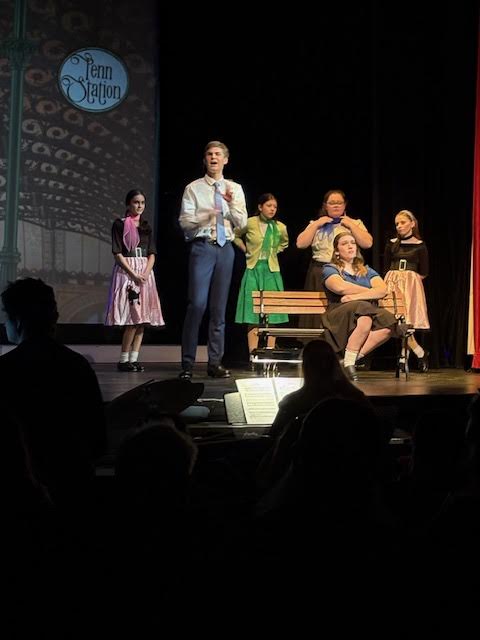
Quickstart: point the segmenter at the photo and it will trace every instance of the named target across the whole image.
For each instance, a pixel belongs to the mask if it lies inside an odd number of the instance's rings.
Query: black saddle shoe
[[[370,371],[372,363],[372,358],[368,355],[357,359],[355,363],[355,368],[358,370],[366,371]]]
[[[347,365],[349,366],[344,366],[344,370],[348,378],[353,381],[358,381],[359,378],[356,369],[355,365]]]
[[[137,361],[131,363],[133,366],[135,371],[137,372],[141,372],[145,371],[145,369],[143,365]]]
[[[424,351],[424,355],[420,358],[418,358],[418,368],[420,373],[424,373],[428,372],[429,368],[429,352],[425,350]]]
[[[223,365],[219,364],[220,365],[208,365],[207,370],[208,376],[215,378],[230,378],[230,371],[226,369]]]
[[[190,369],[183,369],[178,376],[180,380],[187,381],[191,381],[192,377],[192,370]]]
[[[119,362],[117,363],[117,367],[118,371],[125,372],[132,372],[136,371],[136,369],[133,364],[134,363],[126,362]]]

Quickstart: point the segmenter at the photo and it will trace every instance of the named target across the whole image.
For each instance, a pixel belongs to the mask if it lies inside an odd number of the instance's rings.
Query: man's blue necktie
[[[226,242],[226,238],[224,222],[223,215],[223,199],[222,195],[220,191],[220,185],[219,181],[214,183],[215,191],[214,200],[215,204],[216,216],[216,241],[219,246],[223,247]]]

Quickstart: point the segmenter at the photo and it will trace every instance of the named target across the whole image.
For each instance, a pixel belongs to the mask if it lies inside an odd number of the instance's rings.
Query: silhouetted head
[[[377,478],[381,461],[388,439],[382,423],[373,409],[364,403],[336,397],[320,401],[304,418],[295,451],[297,467],[299,464],[306,476],[329,486],[331,490],[341,489],[362,490],[372,485]]]
[[[52,334],[58,318],[58,311],[53,288],[39,279],[25,278],[9,283],[1,295],[3,307],[7,317],[6,327],[8,339],[12,342],[18,344],[28,336]]]
[[[119,448],[115,465],[115,473],[121,492],[127,499],[141,507],[153,507],[159,509],[167,507],[180,508],[187,502],[190,477],[196,460],[198,449],[189,435],[179,432],[169,418],[160,418],[157,423],[140,429],[123,441]]]
[[[323,381],[327,378],[332,379],[344,378],[339,362],[333,349],[325,340],[313,340],[306,345],[303,351],[303,371],[305,383],[307,386]]]

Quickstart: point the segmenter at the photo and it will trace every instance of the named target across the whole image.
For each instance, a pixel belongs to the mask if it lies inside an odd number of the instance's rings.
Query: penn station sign
[[[114,54],[104,49],[96,48],[85,48],[73,52],[65,59],[60,68],[58,78],[60,91],[69,102],[78,108],[87,111],[97,112],[110,110],[116,107],[123,101],[127,94],[129,85],[128,74],[126,67],[122,60]]]

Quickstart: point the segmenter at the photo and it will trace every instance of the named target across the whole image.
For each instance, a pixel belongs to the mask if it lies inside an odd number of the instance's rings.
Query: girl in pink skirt
[[[406,311],[406,322],[413,325],[415,329],[430,329],[423,280],[428,274],[428,254],[426,246],[421,238],[416,217],[409,210],[401,210],[395,217],[397,236],[387,241],[385,249],[385,265],[387,272],[384,279],[389,291],[398,291],[402,293],[405,301]],[[416,341],[412,335],[408,339],[408,348],[418,357],[418,367],[421,373],[428,372],[428,353]],[[405,359],[409,354],[401,354]]]
[[[126,372],[143,371],[144,367],[137,361],[142,342],[145,324],[161,327],[164,323],[153,270],[156,252],[151,225],[141,217],[145,209],[146,195],[140,190],[136,189],[128,192],[125,201],[127,208],[124,219],[117,218],[112,225],[112,250],[115,260],[112,276],[105,322],[107,326],[119,325],[124,327],[120,360],[117,366],[118,370]]]

